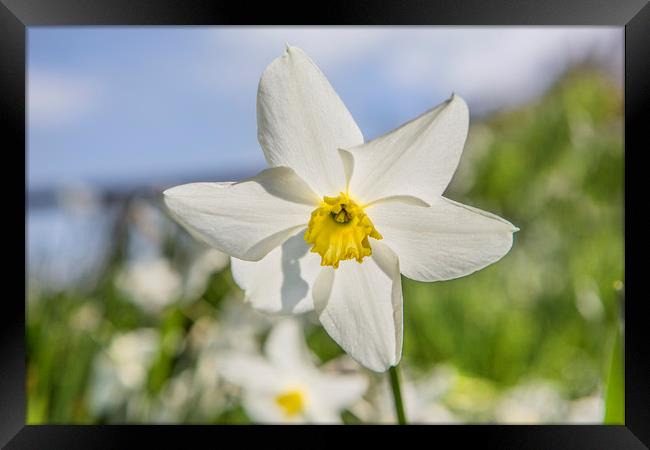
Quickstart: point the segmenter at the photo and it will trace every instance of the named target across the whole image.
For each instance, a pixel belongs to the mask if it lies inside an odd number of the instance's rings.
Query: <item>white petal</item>
[[[288,239],[281,245],[275,248],[259,261],[255,262],[245,261],[233,258],[231,262],[232,273],[235,281],[245,292],[246,300],[255,308],[265,312],[287,314],[299,314],[313,310],[311,290],[313,283],[321,269],[320,258],[317,254],[309,252],[309,247],[303,237],[305,229],[301,228],[298,233]]]
[[[192,183],[174,187],[164,192],[165,202],[175,219],[197,238],[222,251],[237,258],[247,260],[259,260],[275,247],[281,244],[300,227],[307,223],[311,212],[318,203],[318,198],[309,188],[290,168],[278,167],[265,170],[253,178],[237,183]]]
[[[292,168],[321,195],[336,195],[345,188],[345,179],[338,151],[342,147],[351,147],[363,143],[363,137],[353,118],[328,81],[318,68],[300,48],[287,47],[285,53],[270,64],[263,73],[259,84],[257,101],[258,138],[270,166],[287,166]]]
[[[307,423],[314,424],[327,424],[332,425],[341,424],[342,422],[340,414],[332,410],[321,408],[315,405],[308,407],[304,414],[305,420]]]
[[[420,281],[436,281],[452,279],[470,274],[498,260],[508,252],[512,245],[512,234],[518,229],[509,222],[493,214],[449,200],[441,196],[429,207],[415,206],[398,202],[381,202],[367,208],[368,215],[384,238],[382,242],[391,247],[399,257],[401,273],[409,278]]]
[[[397,257],[389,248],[378,241],[371,241],[373,254],[361,263],[352,260],[342,261],[338,269],[324,268],[313,287],[314,304],[320,320],[328,334],[351,356],[362,365],[374,371],[381,372],[398,363],[401,357],[402,341],[402,297],[401,282]]]
[[[256,355],[250,355],[239,352],[224,352],[219,354],[216,367],[218,373],[231,383],[241,387],[247,391],[264,392],[270,395],[282,388],[284,381],[282,372],[277,369],[264,359]]]
[[[361,375],[343,375],[321,374],[313,382],[313,390],[318,393],[320,399],[320,403],[323,409],[328,409],[339,413],[344,409],[348,409],[355,403],[360,400],[367,388],[368,384],[367,378]]]
[[[275,401],[275,396],[252,391],[248,391],[243,394],[242,403],[247,414],[254,423],[272,424],[291,423],[298,423],[302,422],[302,416],[299,415],[291,417],[287,417]]]
[[[385,135],[357,147],[340,150],[346,165],[346,171],[353,171],[349,183],[349,192],[359,201],[366,203],[385,197],[408,195],[419,198],[428,203],[443,193],[457,168],[468,131],[469,121],[469,112],[466,103],[458,95],[453,95],[449,100]],[[346,152],[352,155],[352,162]]]
[[[265,345],[265,353],[270,362],[278,369],[294,374],[300,372],[313,370],[315,367],[308,348],[305,342],[305,337],[301,326],[299,322],[293,319],[284,319],[273,327],[267,338]]]

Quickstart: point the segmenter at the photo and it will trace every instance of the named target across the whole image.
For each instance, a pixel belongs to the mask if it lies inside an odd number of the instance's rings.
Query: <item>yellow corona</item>
[[[361,264],[363,258],[372,254],[372,249],[368,237],[379,240],[383,238],[376,229],[363,208],[356,203],[345,193],[341,192],[339,196],[335,197],[325,196],[320,206],[312,212],[304,238],[306,242],[313,245],[311,252],[318,253],[321,257],[321,265],[338,268],[340,260],[356,259]]]

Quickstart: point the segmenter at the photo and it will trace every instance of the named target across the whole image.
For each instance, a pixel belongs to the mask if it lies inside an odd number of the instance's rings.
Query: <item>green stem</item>
[[[403,425],[407,423],[405,414],[404,409],[400,387],[399,375],[396,366],[392,366],[389,370],[390,379],[394,400],[395,409],[398,421],[398,424]]]

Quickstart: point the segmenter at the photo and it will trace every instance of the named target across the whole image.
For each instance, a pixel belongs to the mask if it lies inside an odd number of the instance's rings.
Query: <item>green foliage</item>
[[[463,371],[507,387],[527,378],[542,378],[556,380],[571,398],[586,395],[602,386],[603,349],[617,322],[617,288],[623,281],[623,151],[620,90],[613,83],[594,72],[580,70],[566,76],[542,99],[517,111],[498,114],[470,127],[470,137],[456,177],[445,196],[501,215],[519,227],[511,252],[498,263],[462,279],[430,284],[419,283],[404,279],[405,299],[405,356],[409,362],[426,367],[438,362],[449,362]]]
[[[605,413],[604,422],[607,424],[615,424],[620,425],[625,424],[625,396],[624,387],[625,387],[623,358],[624,350],[622,335],[620,329],[617,329],[616,335],[613,346],[609,373],[608,373],[605,403]]]

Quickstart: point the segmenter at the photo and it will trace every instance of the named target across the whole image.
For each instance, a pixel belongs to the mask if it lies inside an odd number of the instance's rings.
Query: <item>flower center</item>
[[[368,236],[378,240],[382,239],[381,234],[376,230],[369,217],[365,214],[364,210],[344,193],[336,197],[324,197],[320,206],[311,213],[311,217],[304,238],[306,242],[313,245],[311,252],[321,254],[321,266],[332,266],[337,269],[341,260],[356,259],[360,264],[365,256],[369,256],[373,253],[368,240]]]
[[[303,392],[299,390],[290,390],[278,395],[275,399],[276,402],[280,407],[288,418],[299,414],[304,411],[305,401],[305,396]]]

